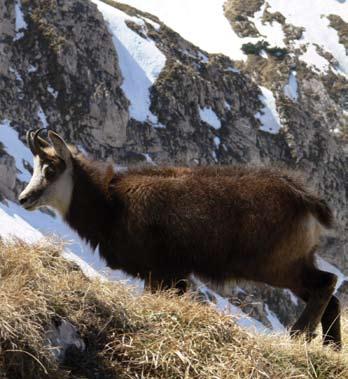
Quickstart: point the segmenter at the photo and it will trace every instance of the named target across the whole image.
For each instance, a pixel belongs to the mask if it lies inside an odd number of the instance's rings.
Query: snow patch
[[[293,293],[291,290],[286,289],[283,291],[289,295],[292,302],[296,305],[298,305],[298,299]]]
[[[142,154],[145,158],[147,163],[151,163],[150,164],[155,166],[156,164],[148,153],[144,153]]]
[[[38,116],[41,122],[43,128],[47,128],[48,126],[48,124],[46,116],[44,112],[41,107],[40,105],[39,108],[37,112],[37,116]]]
[[[348,280],[348,277],[343,274],[339,269],[328,262],[324,259],[318,256],[316,258],[317,267],[321,270],[335,274],[337,277],[337,282],[335,288],[335,293],[340,287],[344,281]]]
[[[141,18],[147,23],[153,26],[153,28],[157,31],[159,31],[161,26],[156,22],[155,22],[152,20],[148,18],[144,17]]]
[[[315,68],[317,71],[322,72],[327,72],[330,64],[329,63],[326,59],[317,52],[317,50],[316,46],[312,45],[308,45],[307,48],[306,52],[299,56],[299,59],[303,60],[306,63],[310,66]]]
[[[236,68],[232,67],[227,67],[227,68],[223,70],[226,72],[240,73],[240,70]]]
[[[152,123],[152,127],[160,129],[166,128],[166,126],[160,122],[158,120],[156,116],[153,120],[156,122],[154,123]]]
[[[282,26],[279,22],[275,21],[271,22],[265,22],[261,19],[268,5],[266,1],[261,7],[260,10],[255,13],[253,18],[249,18],[254,22],[255,27],[257,28],[259,32],[267,41],[272,46],[284,48],[286,47],[284,40],[285,37]],[[267,53],[266,56],[267,58]]]
[[[268,55],[266,51],[263,49],[260,51],[260,56],[265,59],[268,59]]]
[[[216,303],[209,301],[210,304],[222,313],[226,315],[232,315],[238,325],[244,328],[249,329],[256,332],[266,333],[270,332],[268,328],[260,322],[250,317],[245,313],[238,307],[232,304],[225,298],[207,288],[200,280],[195,277],[192,278],[197,286],[197,289],[205,295],[208,300],[211,296],[211,293],[216,300]]]
[[[266,316],[267,318],[268,319],[272,326],[272,330],[276,332],[281,332],[285,331],[285,327],[284,326],[279,320],[277,316],[270,310],[268,305],[266,304],[265,305]]]
[[[166,61],[165,55],[158,49],[152,40],[141,37],[127,26],[126,21],[132,21],[137,23],[143,25],[144,21],[136,17],[132,17],[117,9],[98,0],[92,0],[97,6],[107,24],[117,51],[121,71],[124,79],[122,88],[130,102],[130,116],[135,119],[141,122],[149,122],[155,126],[159,125],[157,118],[150,110],[151,101],[150,98],[150,89],[165,65]]]
[[[52,87],[49,85],[48,84],[47,91],[55,98],[57,98],[58,94],[58,91],[54,90],[53,87]]]
[[[204,63],[205,63],[209,62],[209,58],[204,54],[200,51],[197,51],[197,56],[186,49],[185,50],[178,48],[179,51],[183,54],[184,54],[189,57],[195,60],[197,60],[197,57],[200,60]]]
[[[276,109],[276,104],[274,96],[272,92],[268,89],[266,87],[260,86],[261,91],[263,95],[260,95],[260,101],[265,105],[260,112],[256,113],[255,117],[259,119],[262,125],[261,124],[260,130],[273,134],[277,134],[282,126],[280,120],[279,115]]]
[[[231,110],[231,105],[226,101],[224,101],[224,105],[227,110]]]
[[[347,75],[348,73],[348,58],[344,46],[339,43],[339,37],[337,31],[329,26],[330,23],[326,15],[334,14],[338,15],[346,22],[348,22],[348,2],[338,2],[334,0],[315,0],[315,7],[312,0],[293,0],[290,7],[288,2],[276,0],[268,0],[270,7],[270,13],[279,12],[284,15],[287,23],[305,28],[302,38],[294,43],[295,47],[301,48],[304,45],[308,45],[308,51],[299,58],[307,63],[313,65],[320,71],[325,72],[327,68],[328,61],[317,53],[315,45],[319,46],[333,55],[339,65],[340,70]]]
[[[208,63],[209,62],[209,58],[204,54],[202,52],[198,51],[198,55],[202,62],[203,61],[204,63]]]
[[[63,361],[67,350],[72,347],[74,347],[80,351],[84,351],[86,348],[85,342],[83,340],[80,336],[78,331],[76,327],[67,320],[61,319],[59,325],[60,326],[52,325],[46,332],[46,339],[49,346],[51,352],[57,360]]]
[[[256,41],[260,38],[240,38],[231,27],[229,22],[224,14],[224,6],[225,0],[206,0],[198,2],[197,0],[178,0],[174,1],[170,0],[123,0],[123,2],[143,11],[148,12],[155,15],[169,27],[176,31],[184,38],[202,49],[210,53],[221,53],[230,57],[233,59],[246,60],[247,56],[242,52],[241,47],[243,43]]]
[[[249,42],[254,43],[263,39],[267,40],[271,46],[285,47],[283,27],[279,22],[275,21],[271,23],[262,21],[262,15],[267,5],[265,1],[261,9],[249,18],[264,37],[250,38],[241,38],[233,30],[223,11],[225,0],[206,0],[199,2],[195,0],[123,0],[123,2],[141,10],[155,15],[171,28],[179,33],[182,37],[210,53],[221,53],[235,60],[246,60],[247,56],[241,49],[242,45]],[[305,28],[302,39],[294,42],[294,48],[300,48],[305,45],[309,44],[309,52],[301,56],[302,60],[322,70],[326,67],[321,59],[313,53],[313,44],[317,44],[332,54],[339,63],[340,68],[344,73],[348,74],[348,58],[343,45],[339,43],[339,39],[337,31],[329,26],[329,21],[326,16],[332,14],[337,14],[346,22],[348,22],[348,2],[340,0],[316,0],[313,7],[313,0],[293,0],[290,7],[288,1],[268,0],[269,7],[268,11],[272,13],[279,12],[284,15],[287,23]],[[267,57],[267,53],[263,52],[264,56]]]
[[[284,90],[284,94],[290,99],[294,101],[297,101],[298,99],[298,85],[296,75],[297,75],[296,71],[294,71],[292,70],[289,75],[288,83],[285,85]]]
[[[217,136],[215,136],[214,139],[214,143],[217,149],[218,147],[219,149],[219,147],[221,143],[221,139]]]
[[[15,203],[9,201],[5,203],[0,203],[0,225],[1,223],[0,236],[5,239],[10,240],[14,238],[18,238],[28,243],[35,243],[45,236],[57,236],[66,242],[67,246],[62,255],[65,258],[74,262],[79,265],[83,272],[89,277],[104,280],[116,280],[123,281],[137,287],[142,287],[142,283],[138,280],[132,279],[122,272],[117,270],[112,270],[107,267],[105,262],[100,257],[98,251],[94,251],[71,229],[66,225],[60,217],[53,217],[40,211],[29,212]]]
[[[22,8],[21,2],[20,0],[16,0],[15,5],[15,17],[16,15],[15,24],[15,28],[16,34],[14,38],[14,41],[16,41],[24,37],[24,30],[27,29],[27,24],[25,20],[24,21],[24,16],[21,8]]]
[[[9,70],[12,74],[13,72],[15,76],[17,81],[19,81],[23,83],[23,80],[21,76],[17,70],[12,68],[13,67],[9,67]]]
[[[28,71],[28,73],[36,72],[38,69],[37,67],[30,64],[27,71]]]
[[[211,107],[205,107],[203,108],[199,108],[199,113],[201,120],[212,126],[213,128],[217,130],[221,128],[221,122],[217,115],[216,114],[212,109]]]
[[[10,122],[7,120],[3,120],[0,124],[0,140],[3,144],[7,153],[15,158],[17,168],[20,172],[18,176],[19,180],[26,182],[29,182],[31,175],[29,171],[24,167],[24,162],[32,163],[32,154],[28,148],[22,143],[18,137],[18,133],[10,126]]]

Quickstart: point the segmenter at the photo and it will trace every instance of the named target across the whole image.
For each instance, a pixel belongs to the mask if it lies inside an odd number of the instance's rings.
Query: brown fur
[[[123,270],[129,274],[143,278],[147,284],[169,286],[176,284],[181,291],[185,291],[185,281],[191,273],[218,285],[234,279],[252,280],[290,289],[307,302],[307,307],[293,328],[293,334],[305,331],[308,337],[312,335],[317,324],[322,320],[324,343],[334,342],[337,348],[341,346],[339,330],[339,309],[338,300],[332,296],[336,279],[335,275],[319,271],[314,265],[314,251],[323,229],[332,227],[333,221],[332,213],[325,201],[307,189],[299,178],[287,171],[278,169],[247,167],[152,168],[136,169],[121,173],[115,173],[111,166],[91,161],[79,155],[73,154],[73,170],[74,186],[71,204],[65,218],[69,225],[74,229],[94,247],[99,246],[100,254],[111,268]]]

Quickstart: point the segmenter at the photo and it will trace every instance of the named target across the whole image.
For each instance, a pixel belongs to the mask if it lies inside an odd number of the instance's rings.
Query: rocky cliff
[[[144,163],[185,165],[242,163],[283,165],[303,171],[311,184],[326,197],[337,213],[338,235],[329,239],[320,254],[348,275],[347,248],[348,211],[347,206],[347,131],[348,91],[346,73],[339,72],[339,64],[333,55],[319,46],[315,52],[328,61],[328,69],[321,71],[300,59],[306,48],[298,44],[304,30],[262,1],[248,2],[229,0],[225,3],[225,13],[235,33],[246,40],[244,60],[234,61],[222,54],[210,54],[184,39],[153,15],[121,3],[78,0],[0,0],[0,120],[8,122],[23,142],[26,129],[40,126],[52,128],[97,157],[111,159],[121,165]],[[290,322],[300,306],[293,302],[288,292],[249,287],[230,295],[254,316],[269,325],[268,312],[275,312],[284,324]],[[0,158],[0,189],[3,197],[12,200],[24,185],[19,174],[14,182],[16,163],[5,145]],[[262,28],[276,22],[284,36],[282,47],[269,44]],[[345,31],[348,24],[334,13],[328,19],[346,47]]]

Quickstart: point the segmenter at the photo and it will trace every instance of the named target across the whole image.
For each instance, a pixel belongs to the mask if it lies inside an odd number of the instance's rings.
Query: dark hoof
[[[305,335],[305,340],[308,342],[312,341],[312,340],[318,336],[319,335],[315,332],[305,331],[292,328],[290,331],[290,334],[291,338],[297,338],[303,334]]]
[[[323,340],[323,344],[324,346],[328,346],[333,349],[333,350],[338,352],[342,350],[342,341],[340,340],[334,339],[333,337],[329,336],[325,336]]]

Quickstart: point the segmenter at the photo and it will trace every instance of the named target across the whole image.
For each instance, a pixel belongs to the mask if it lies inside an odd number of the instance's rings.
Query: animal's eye
[[[46,179],[50,180],[51,179],[55,176],[55,170],[53,166],[49,165],[45,167],[44,174],[46,178]]]

